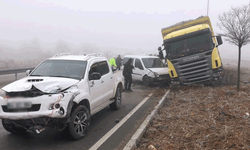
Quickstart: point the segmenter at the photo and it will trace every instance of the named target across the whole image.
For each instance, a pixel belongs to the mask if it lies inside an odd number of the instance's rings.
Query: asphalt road
[[[155,89],[160,85],[155,85],[148,87],[141,85],[141,83],[136,83],[132,88],[135,92],[126,93],[128,92],[123,93],[122,106],[120,110],[114,111],[108,107],[92,116],[91,120],[91,124],[86,137],[80,140],[76,141],[71,140],[67,137],[62,132],[50,129],[47,129],[39,134],[28,132],[23,135],[18,135],[12,134],[4,130],[0,122],[0,149],[9,150],[28,150],[32,150],[36,149],[40,150],[47,149],[45,150],[65,149],[69,150],[74,149],[79,149],[84,150],[90,148],[108,132],[117,124],[117,120],[120,121],[132,110],[146,97],[154,90],[155,90],[154,94],[141,107],[113,134],[105,141],[103,143],[98,149],[103,150],[115,149],[119,150],[123,148],[144,120],[148,114],[152,111],[155,106],[164,94],[167,87],[160,87],[159,89]],[[5,75],[0,77],[0,88],[6,84],[15,80],[15,75]],[[18,74],[18,78],[24,77],[26,74]]]

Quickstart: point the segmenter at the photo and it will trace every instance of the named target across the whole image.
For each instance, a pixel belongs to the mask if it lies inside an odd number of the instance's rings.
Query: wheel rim
[[[77,134],[83,134],[88,125],[88,119],[87,114],[83,111],[79,111],[76,116],[74,120],[74,129]]]
[[[121,95],[120,88],[117,89],[117,93],[116,102],[117,106],[120,106],[121,104]]]

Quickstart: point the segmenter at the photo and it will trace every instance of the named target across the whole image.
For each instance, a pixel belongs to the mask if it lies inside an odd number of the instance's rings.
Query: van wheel
[[[109,105],[112,110],[117,110],[121,107],[122,95],[121,89],[120,86],[118,86],[116,91],[115,98],[114,96],[115,101]]]
[[[8,120],[6,119],[2,119],[2,124],[5,130],[12,133],[17,134],[23,134],[28,130],[26,129],[25,129],[16,125],[12,123]]]
[[[90,113],[87,107],[82,105],[80,105],[74,109],[70,118],[70,121],[67,128],[70,135],[73,139],[77,140],[83,138],[86,134],[87,131],[90,124]]]
[[[149,78],[146,74],[143,78],[143,83],[145,86],[149,86],[151,84],[150,77]]]

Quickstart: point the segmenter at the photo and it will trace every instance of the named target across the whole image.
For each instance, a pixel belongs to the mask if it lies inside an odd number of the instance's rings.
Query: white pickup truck
[[[121,71],[112,71],[108,63],[107,59],[96,54],[82,55],[58,54],[44,61],[32,71],[25,72],[28,76],[24,78],[7,85],[0,90],[0,115],[4,129],[12,133],[23,133],[29,130],[39,133],[48,127],[56,128],[67,132],[74,139],[79,139],[84,137],[90,123],[90,117],[107,106],[114,110],[118,110],[121,106],[123,86],[123,77]]]

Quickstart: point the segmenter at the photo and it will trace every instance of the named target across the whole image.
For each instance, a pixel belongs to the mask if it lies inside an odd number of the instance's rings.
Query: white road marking
[[[130,140],[124,148],[123,150],[128,150],[135,149],[137,144],[141,139],[146,129],[146,128],[151,121],[153,117],[157,114],[158,109],[163,105],[163,103],[167,96],[170,91],[171,90],[167,90],[163,97],[162,98],[159,102],[155,107],[153,111],[151,111],[151,112],[144,121],[141,125],[137,130]]]
[[[142,100],[134,109],[130,112],[116,125],[107,133],[98,141],[88,150],[95,150],[99,148],[111,135],[129,119],[143,104],[151,97],[154,91],[152,91],[149,95]]]

